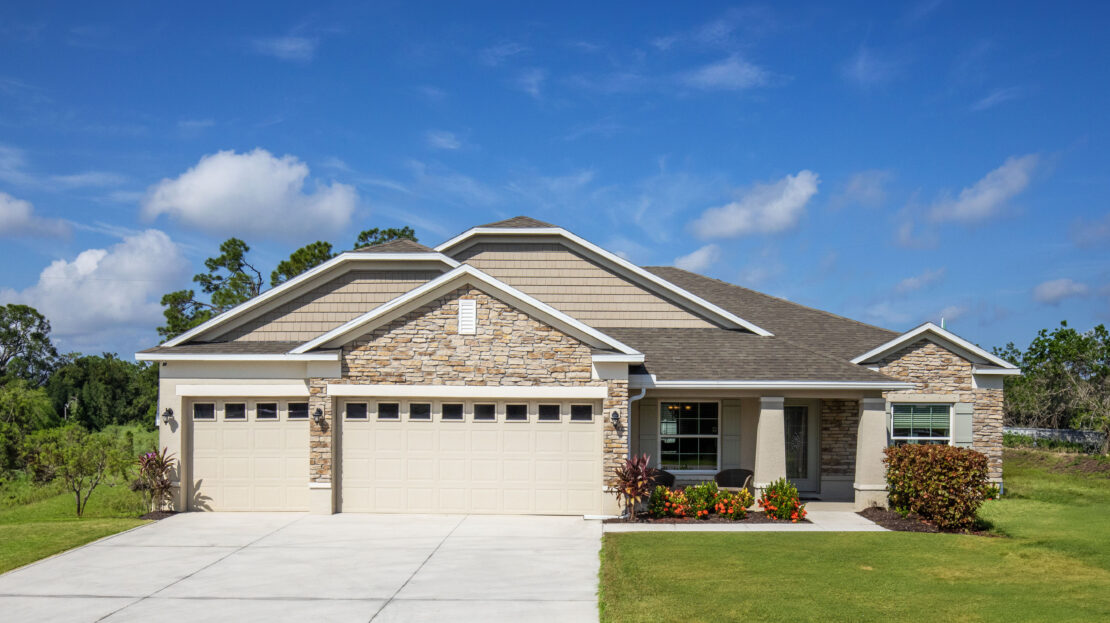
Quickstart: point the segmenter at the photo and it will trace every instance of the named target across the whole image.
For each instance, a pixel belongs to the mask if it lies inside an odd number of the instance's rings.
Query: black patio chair
[[[668,488],[673,488],[676,480],[675,475],[664,470],[657,469],[654,481],[655,486],[664,486]]]
[[[750,488],[751,480],[754,474],[751,470],[733,468],[720,471],[714,476],[714,480],[720,488],[733,489]]]

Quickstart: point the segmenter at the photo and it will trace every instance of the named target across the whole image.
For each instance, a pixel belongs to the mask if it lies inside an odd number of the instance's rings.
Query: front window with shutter
[[[949,444],[951,440],[951,404],[891,404],[891,437],[893,445],[900,445],[908,443],[923,444]]]

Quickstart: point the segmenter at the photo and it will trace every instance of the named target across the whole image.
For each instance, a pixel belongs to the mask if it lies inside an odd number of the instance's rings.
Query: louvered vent
[[[458,334],[471,335],[476,334],[476,300],[468,299],[459,299],[458,324]]]

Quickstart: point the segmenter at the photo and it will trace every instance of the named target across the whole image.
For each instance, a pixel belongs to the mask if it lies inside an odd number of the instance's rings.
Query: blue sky
[[[522,213],[559,224],[642,265],[673,264],[900,331],[944,315],[950,329],[987,347],[1028,339],[1064,319],[1081,330],[1110,319],[1110,168],[1107,9],[1103,3],[1069,4],[1067,11],[1041,3],[933,3],[639,4],[633,9],[590,3],[427,4],[265,3],[112,4],[6,3],[0,16],[0,302],[29,302],[49,316],[63,350],[130,352],[156,343],[162,293],[185,287],[223,238],[245,238],[264,273],[296,247],[320,238],[346,249],[363,228],[410,225],[431,245],[471,226]]]

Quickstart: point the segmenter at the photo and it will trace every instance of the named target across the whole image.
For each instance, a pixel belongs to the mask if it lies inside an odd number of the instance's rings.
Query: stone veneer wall
[[[611,480],[612,469],[622,461],[628,449],[624,433],[628,426],[627,381],[593,380],[591,348],[576,339],[517,310],[475,288],[466,286],[439,298],[351,342],[342,351],[342,382],[382,384],[491,385],[557,385],[562,386],[607,385],[610,392],[599,417],[603,417],[606,482]],[[312,379],[310,385],[310,413],[320,406],[325,412],[325,428],[312,424],[310,462],[313,482],[328,482],[332,477],[333,441],[331,426],[333,404],[324,395],[327,379]],[[461,297],[477,300],[477,331],[475,335],[457,334],[458,302]],[[614,409],[621,414],[621,431],[615,431],[607,418]]]
[[[855,400],[821,399],[820,413],[821,474],[827,476],[855,476],[856,443],[859,420],[859,403]]]
[[[918,393],[955,394],[959,396],[959,402],[973,403],[973,448],[987,455],[989,462],[989,475],[992,480],[1002,480],[1002,442],[1003,394],[1002,389],[973,388],[972,363],[960,356],[928,340],[921,340],[883,359],[880,363],[879,371],[889,376],[914,383]]]

